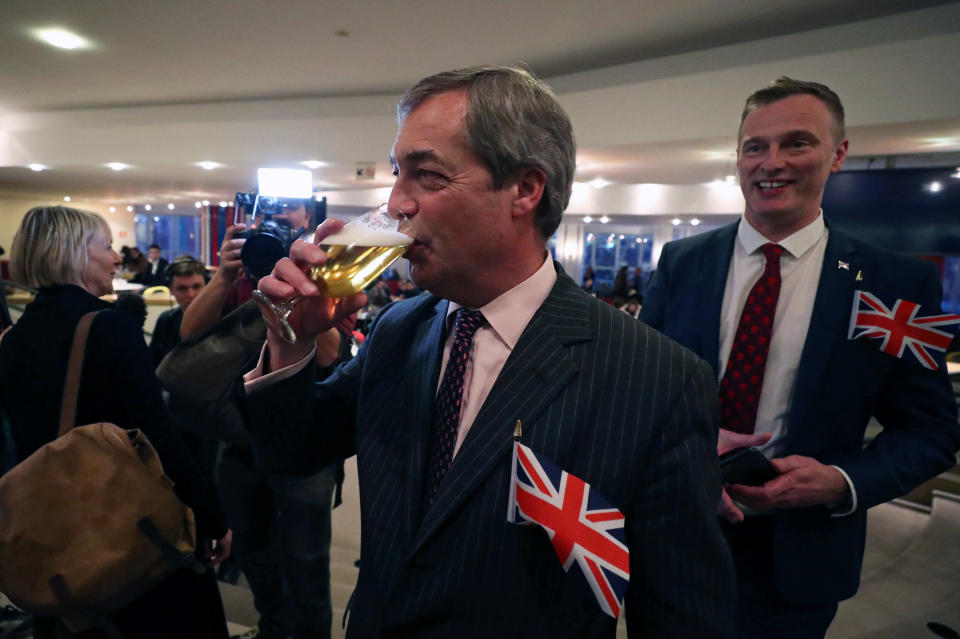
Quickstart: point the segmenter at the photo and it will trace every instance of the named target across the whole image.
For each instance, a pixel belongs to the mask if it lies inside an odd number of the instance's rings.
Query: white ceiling
[[[612,0],[596,4],[576,0],[404,2],[377,0],[360,3],[239,0],[146,2],[5,0],[0,8],[0,193],[68,194],[107,201],[188,203],[198,199],[231,199],[234,191],[252,189],[257,166],[294,166],[308,158],[330,163],[313,172],[317,189],[343,190],[390,186],[385,159],[395,132],[392,108],[401,91],[422,76],[442,69],[484,63],[525,63],[554,86],[573,119],[580,146],[579,179],[603,178],[619,183],[695,184],[730,173],[737,117],[745,95],[783,72],[828,82],[846,100],[854,156],[960,152],[960,88],[955,78],[960,58],[960,3],[884,0],[726,0]],[[93,42],[89,50],[66,52],[33,40],[30,29],[55,25],[69,28]],[[356,181],[355,161],[378,161],[376,181]],[[102,166],[112,160],[134,166],[119,174]],[[207,159],[225,167],[206,172],[193,164]],[[38,174],[24,168],[31,161],[52,167]]]

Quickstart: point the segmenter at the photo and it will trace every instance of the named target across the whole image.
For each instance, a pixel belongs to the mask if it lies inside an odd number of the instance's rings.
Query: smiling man
[[[487,67],[441,73],[422,80],[405,94],[398,108],[399,130],[391,154],[396,176],[388,207],[415,240],[407,253],[415,284],[428,292],[384,308],[357,356],[321,384],[313,384],[311,338],[289,346],[271,332],[261,366],[248,376],[246,405],[259,459],[280,474],[308,459],[357,454],[362,516],[362,560],[347,637],[526,637],[613,638],[617,621],[578,580],[581,563],[561,561],[546,530],[509,521],[515,439],[589,485],[624,515],[629,574],[625,604],[630,637],[729,637],[732,628],[733,572],[714,511],[720,490],[716,455],[716,388],[707,365],[632,318],[584,293],[551,259],[545,243],[558,226],[571,193],[576,151],[569,119],[548,87],[521,68]],[[363,294],[332,306],[303,272],[326,258],[317,246],[301,241],[258,287],[278,301],[298,293],[304,297],[289,319],[297,335],[313,336],[363,304]],[[579,535],[587,518],[575,502],[571,519]],[[331,219],[317,233],[322,238],[341,227]],[[599,568],[590,573],[601,591],[606,579]]]
[[[908,353],[885,353],[876,339],[851,339],[851,314],[861,303],[860,290],[891,307],[899,300],[917,302],[920,316],[940,315],[941,289],[935,266],[868,246],[827,225],[820,205],[829,176],[841,169],[848,150],[843,108],[837,95],[825,85],[783,78],[748,97],[739,129],[738,172],[746,206],[741,220],[733,225],[665,246],[639,318],[695,351],[713,366],[719,381],[722,418],[719,452],[738,446],[760,445],[779,476],[760,486],[727,485],[720,514],[731,523],[724,530],[736,564],[739,595],[737,615],[738,637],[822,637],[837,611],[837,602],[853,595],[858,588],[868,508],[902,495],[955,463],[954,453],[960,444],[952,395],[941,352],[925,364]],[[885,428],[864,450],[864,433],[870,417],[876,417]]]

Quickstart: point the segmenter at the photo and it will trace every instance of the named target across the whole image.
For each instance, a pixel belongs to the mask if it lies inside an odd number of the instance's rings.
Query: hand
[[[730,497],[748,507],[757,510],[767,510],[775,508],[811,506],[844,502],[849,496],[849,487],[844,477],[836,468],[825,465],[810,457],[795,455],[782,458],[771,459],[771,463],[776,471],[780,473],[778,477],[760,486],[727,485]]]
[[[721,428],[719,430],[717,450],[718,456],[739,448],[744,448],[754,446],[760,446],[767,443],[771,437],[770,433],[756,435],[752,434],[745,434]],[[738,523],[744,520],[744,515],[732,500],[724,485],[722,489],[720,502],[718,508],[718,514],[724,519],[732,523]]]
[[[230,556],[232,541],[232,531],[228,529],[226,535],[222,538],[218,540],[204,540],[203,557],[209,566],[216,566],[225,560]]]
[[[302,297],[287,319],[299,339],[295,345],[286,344],[275,330],[273,318],[266,314],[264,316],[268,326],[268,340],[271,356],[271,370],[276,370],[293,363],[307,355],[312,348],[316,336],[328,331],[348,316],[356,312],[366,304],[366,294],[359,293],[351,297],[338,299],[323,297],[318,288],[307,276],[306,272],[310,267],[322,265],[326,260],[326,254],[315,244],[297,240],[291,248],[290,257],[282,259],[276,264],[270,276],[260,279],[258,289],[275,302],[286,300],[298,295]],[[317,229],[314,240],[318,243],[325,237],[340,230],[344,224],[341,220],[328,219]]]
[[[245,238],[235,238],[236,233],[246,230],[246,225],[241,223],[228,227],[225,233],[223,242],[220,249],[219,254],[220,259],[218,273],[228,281],[233,282],[237,280],[241,272],[242,264],[240,257],[242,247],[245,242]]]

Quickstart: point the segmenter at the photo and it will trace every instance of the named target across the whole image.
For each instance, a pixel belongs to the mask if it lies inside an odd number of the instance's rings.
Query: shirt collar
[[[549,253],[540,268],[525,280],[488,303],[479,309],[487,322],[500,339],[512,350],[535,313],[547,298],[557,279],[557,274]],[[452,314],[462,306],[450,301],[447,312],[447,320],[449,329]]]
[[[819,241],[825,233],[825,225],[821,209],[816,219],[806,226],[780,241],[776,243],[782,247],[795,259],[799,258]],[[748,255],[753,254],[770,241],[749,223],[743,216],[738,228],[737,235],[739,243]]]

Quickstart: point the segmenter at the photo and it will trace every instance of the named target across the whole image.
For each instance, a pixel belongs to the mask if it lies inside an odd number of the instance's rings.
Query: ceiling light
[[[129,212],[133,212],[134,208],[132,205],[128,205],[126,208],[127,211]]]
[[[941,191],[943,187],[942,183],[938,181],[934,181],[929,184],[927,188],[932,193],[936,193]]]
[[[610,218],[608,216],[604,215],[599,219],[600,223],[605,224],[609,222],[610,220]]]
[[[588,182],[589,185],[596,189],[601,189],[613,183],[606,180],[601,177],[598,177]]]
[[[317,169],[323,167],[329,166],[331,163],[321,161],[313,160],[304,161],[300,163],[310,169]]]
[[[210,161],[204,161],[196,163],[196,165],[206,170],[213,170],[223,165],[216,162]]]
[[[693,226],[697,226],[700,224],[700,220],[697,218],[693,218],[690,220],[690,224]]]
[[[34,30],[34,36],[50,45],[63,49],[69,50],[89,48],[90,44],[86,39],[68,30],[59,28],[46,28]]]
[[[219,206],[224,208],[228,206],[228,203],[225,201],[220,201],[219,204]]]
[[[625,236],[622,234],[621,233],[618,237],[618,239],[623,240]]]
[[[583,218],[583,223],[589,224],[590,223],[594,220],[593,219],[592,217],[588,215]]]
[[[115,171],[121,171],[125,169],[130,168],[130,165],[118,162],[110,162],[103,165]]]
[[[635,243],[642,243],[643,241],[643,239],[638,237],[635,241],[637,242]]]
[[[169,203],[167,206],[168,209],[170,210],[174,210],[175,206],[173,203]]]
[[[678,218],[674,218],[671,220],[671,224],[675,226],[679,226],[681,224],[681,220]]]
[[[65,196],[64,199],[65,202],[69,202],[71,201],[71,197],[69,196]]]
[[[203,200],[202,203],[203,206],[208,206],[210,205],[210,201],[208,200]]]
[[[159,222],[160,220],[161,219],[157,216],[155,216],[154,219],[155,222]]]
[[[38,172],[45,170],[47,167],[41,164],[29,164],[28,167],[31,171]]]
[[[112,206],[108,208],[111,213],[115,213],[116,212],[116,208],[115,206]]]
[[[960,179],[960,167],[957,167],[956,172],[949,177],[956,179]]]
[[[196,201],[195,204],[195,208],[200,208],[203,206],[201,202],[202,201]]]
[[[152,209],[152,205],[148,204],[143,208],[147,211],[151,211]]]

